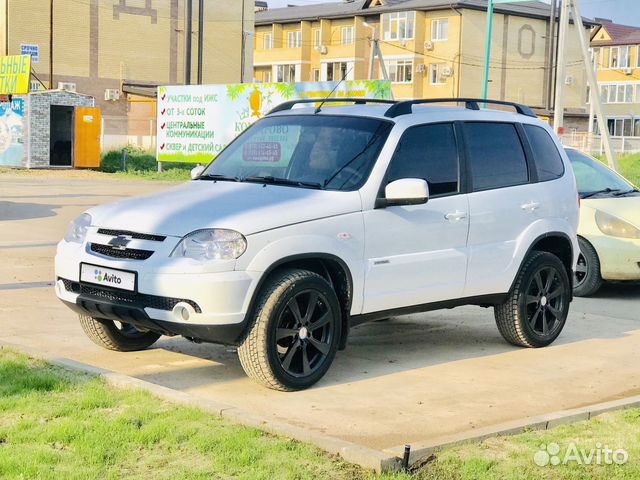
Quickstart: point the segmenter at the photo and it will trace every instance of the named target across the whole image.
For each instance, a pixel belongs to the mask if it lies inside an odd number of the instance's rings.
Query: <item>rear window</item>
[[[468,157],[470,165],[473,187],[473,191],[479,191],[524,184],[528,183],[529,177],[525,154],[515,125],[507,123],[470,122],[465,123],[464,127]]]
[[[555,143],[547,131],[540,127],[533,125],[525,125],[523,126],[532,149],[535,163],[535,167],[539,181],[546,181],[556,179],[560,177],[564,174],[564,165],[560,154]]]

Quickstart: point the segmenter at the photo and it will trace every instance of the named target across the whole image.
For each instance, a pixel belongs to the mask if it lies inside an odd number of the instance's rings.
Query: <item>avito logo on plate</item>
[[[116,275],[107,273],[97,269],[95,271],[95,278],[98,282],[118,284],[118,285],[122,283],[122,279]]]

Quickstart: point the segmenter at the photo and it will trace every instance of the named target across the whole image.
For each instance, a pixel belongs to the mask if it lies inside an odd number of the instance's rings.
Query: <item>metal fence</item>
[[[604,147],[601,135],[595,135],[584,132],[574,132],[559,136],[562,144],[567,147],[572,147],[593,155],[604,155]],[[640,152],[640,137],[610,137],[612,148],[615,153],[624,154],[628,154]]]

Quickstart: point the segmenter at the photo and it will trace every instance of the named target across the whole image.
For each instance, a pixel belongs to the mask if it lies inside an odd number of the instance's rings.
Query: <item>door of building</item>
[[[75,135],[74,148],[75,168],[100,168],[100,148],[101,126],[101,110],[98,108],[80,107],[76,107],[75,112]]]

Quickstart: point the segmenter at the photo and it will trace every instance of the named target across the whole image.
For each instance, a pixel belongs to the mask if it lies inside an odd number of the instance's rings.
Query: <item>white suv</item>
[[[59,243],[55,262],[57,296],[80,315],[81,327],[94,342],[111,350],[126,351],[148,348],[162,335],[181,335],[194,341],[237,345],[241,364],[247,374],[268,387],[283,391],[310,387],[326,373],[338,350],[345,347],[350,327],[367,320],[468,304],[494,307],[498,330],[509,343],[529,347],[543,347],[553,342],[563,329],[572,297],[571,281],[577,258],[578,193],[569,160],[549,127],[523,105],[491,102],[515,108],[516,112],[478,108],[482,101],[469,99],[390,101],[340,99],[341,106],[314,108],[302,101],[284,103],[244,132],[192,181],[160,193],[92,208],[71,223],[64,239]],[[467,108],[432,104],[453,101]]]

